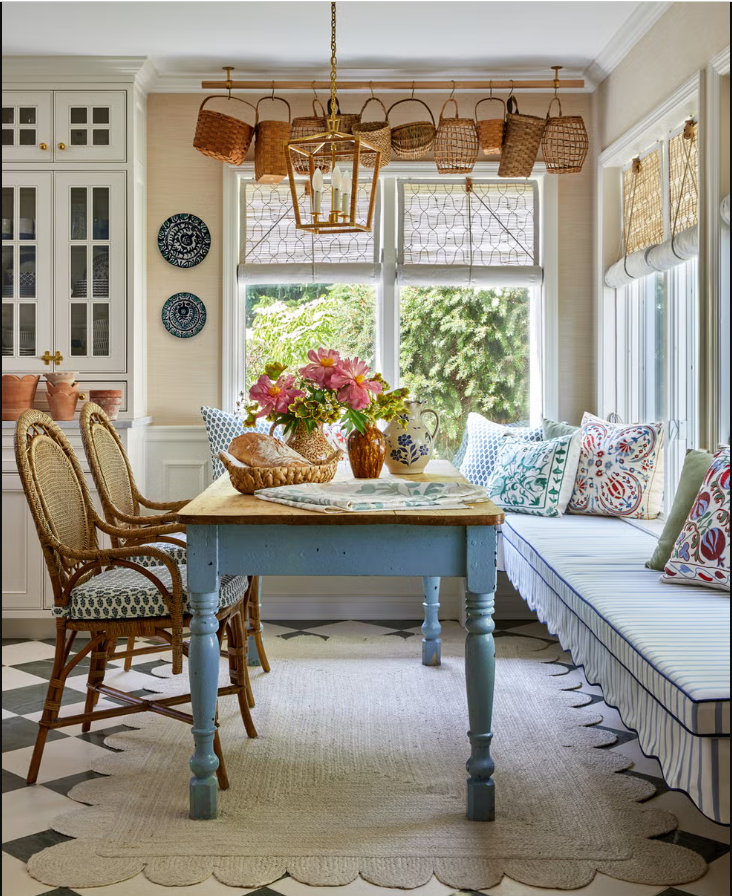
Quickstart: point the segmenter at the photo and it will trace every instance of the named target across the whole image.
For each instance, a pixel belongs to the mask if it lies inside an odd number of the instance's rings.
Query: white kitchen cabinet
[[[53,160],[54,151],[53,112],[53,91],[36,91],[14,90],[3,91],[2,104],[2,162],[49,162]]]
[[[2,347],[3,365],[21,373],[36,372],[43,366],[39,359],[46,351],[54,352],[52,264],[52,173],[35,171],[22,172],[10,171],[3,174],[2,197]]]
[[[125,111],[126,103],[125,91],[73,91],[54,91],[54,159],[60,162],[124,162],[126,155]]]

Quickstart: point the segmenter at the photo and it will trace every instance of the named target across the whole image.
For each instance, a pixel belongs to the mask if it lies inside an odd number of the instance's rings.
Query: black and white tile
[[[97,775],[89,769],[92,759],[107,749],[104,738],[121,728],[111,719],[107,728],[96,727],[88,734],[81,734],[80,725],[50,732],[37,786],[26,788],[25,779],[52,665],[53,641],[3,641],[2,712],[3,740],[3,891],[6,896],[239,896],[255,892],[259,896],[383,896],[386,891],[360,880],[342,888],[312,888],[286,877],[271,886],[254,890],[227,887],[212,879],[195,886],[172,889],[153,884],[142,875],[109,887],[86,889],[49,888],[27,875],[26,863],[35,852],[68,839],[50,829],[51,819],[78,804],[66,796],[76,783]],[[655,784],[658,792],[648,803],[673,812],[679,820],[679,829],[662,839],[680,843],[700,853],[710,865],[708,873],[697,882],[676,888],[630,884],[598,874],[590,886],[570,892],[585,896],[727,896],[730,882],[729,830],[704,818],[685,795],[667,790],[657,762],[643,755],[635,734],[624,726],[616,710],[604,703],[601,689],[585,682],[581,690],[591,696],[603,718],[602,726],[617,735],[617,743],[609,748],[632,758],[634,765],[625,774],[640,776]],[[315,620],[279,621],[266,624],[266,636],[327,638],[336,635],[419,637],[419,620],[359,621]],[[128,692],[144,693],[147,685],[156,680],[151,673],[161,658],[153,653],[139,658],[130,672],[124,672],[120,660],[108,672],[109,683]],[[513,635],[557,641],[539,621],[498,621],[496,636]],[[64,695],[64,710],[72,713],[83,709],[87,663],[81,662],[68,683]],[[505,878],[500,885],[486,892],[496,896],[566,896],[566,891],[536,889]],[[454,892],[433,879],[427,886],[409,892],[419,896],[450,896]],[[570,655],[564,655],[561,662],[574,669]]]

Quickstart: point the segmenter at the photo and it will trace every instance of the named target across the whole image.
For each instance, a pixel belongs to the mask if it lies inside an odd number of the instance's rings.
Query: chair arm
[[[123,528],[111,525],[105,520],[97,516],[95,522],[98,528],[106,534],[126,541],[132,538],[138,537],[142,539],[146,542],[157,534],[170,534],[179,533],[185,531],[185,527],[179,523],[171,523],[163,525],[153,526],[139,526],[136,528]]]
[[[127,514],[119,510],[114,505],[108,504],[109,511],[114,515],[116,520],[138,526],[143,527],[158,525],[162,523],[172,523],[177,521],[177,513],[172,513],[141,516]]]
[[[192,500],[192,498],[181,500],[165,502],[155,502],[148,499],[143,496],[138,492],[136,497],[140,504],[141,504],[149,509],[158,510],[162,510],[177,511],[181,509]]]

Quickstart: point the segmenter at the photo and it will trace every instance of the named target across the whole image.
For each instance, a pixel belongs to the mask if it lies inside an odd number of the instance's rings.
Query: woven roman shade
[[[296,228],[289,185],[274,185],[260,184],[244,181],[242,185],[240,230],[241,238],[238,277],[240,284],[332,283],[373,283],[380,279],[379,249],[376,235],[378,231],[320,236]],[[368,190],[360,188],[357,201],[365,213],[369,198]]]
[[[662,151],[659,145],[627,166],[623,172],[623,229],[625,254],[629,255],[663,241],[664,231],[662,172]]]
[[[698,123],[690,121],[677,133],[669,139],[668,147],[669,155],[669,197],[671,234],[678,234],[698,224]]]
[[[530,286],[542,282],[542,270],[539,263],[538,216],[538,188],[533,181],[492,181],[467,178],[459,181],[404,180],[399,183],[399,235],[398,280],[400,285],[478,287],[505,286]]]

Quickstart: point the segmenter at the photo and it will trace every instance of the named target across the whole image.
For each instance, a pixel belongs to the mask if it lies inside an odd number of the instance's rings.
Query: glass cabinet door
[[[3,162],[29,161],[34,162],[53,162],[52,95],[51,91],[4,91],[2,97],[2,156]]]
[[[45,365],[38,359],[47,351],[53,355],[52,312],[52,275],[51,218],[52,174],[44,172],[5,172],[3,173],[2,196],[2,343],[3,369],[7,372],[42,371]]]
[[[64,357],[64,366],[82,371],[124,372],[125,348],[126,259],[125,242],[125,176],[123,172],[79,173],[56,173],[55,187],[56,255],[55,282],[55,315],[56,347]]]
[[[55,160],[61,162],[124,161],[126,156],[125,137],[125,91],[58,91],[54,93],[55,121]]]

